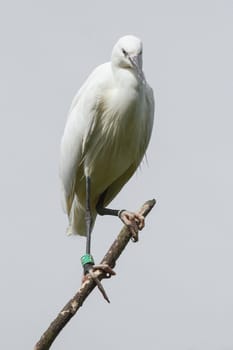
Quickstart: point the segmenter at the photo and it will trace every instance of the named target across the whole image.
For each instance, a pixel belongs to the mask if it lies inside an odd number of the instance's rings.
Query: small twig
[[[96,286],[96,284],[94,280],[88,277],[82,284],[79,290],[75,295],[65,306],[44,333],[36,345],[35,344],[34,350],[48,350],[60,332],[74,315],[82,305],[85,300],[92,291]],[[128,243],[131,237],[131,235],[126,227],[123,227],[118,236],[111,246],[101,262],[101,264],[107,264],[113,269],[115,265],[117,260]],[[146,202],[140,209],[138,213],[145,217],[146,217],[156,203],[154,199]],[[106,278],[106,274],[99,270],[95,271],[95,275],[100,281],[104,278]]]

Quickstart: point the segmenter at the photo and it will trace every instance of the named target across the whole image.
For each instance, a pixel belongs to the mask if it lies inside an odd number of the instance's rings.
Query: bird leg
[[[92,223],[91,212],[90,203],[91,187],[90,178],[88,175],[86,178],[86,214],[85,218],[86,222],[86,233],[87,237],[86,242],[86,254],[90,254],[91,246],[91,229]]]
[[[111,267],[106,264],[95,265],[94,260],[91,254],[91,238],[92,222],[90,202],[91,188],[91,180],[89,176],[87,176],[86,179],[86,218],[85,216],[86,222],[86,231],[87,235],[86,246],[86,253],[81,259],[82,264],[84,269],[84,277],[83,281],[85,280],[85,276],[88,275],[94,280],[98,288],[102,294],[105,299],[109,302],[110,302],[106,293],[101,283],[96,275],[95,271],[100,270],[103,274],[104,272],[104,278],[109,278],[113,275],[115,275],[115,273],[111,268]]]
[[[100,197],[96,207],[97,213],[100,215],[107,215],[118,216],[125,225],[127,226],[132,238],[133,243],[138,241],[138,230],[142,230],[144,228],[145,224],[145,220],[143,216],[137,213],[135,213],[128,211],[124,209],[123,210],[119,210],[111,209],[104,207],[104,201],[107,191],[107,189]]]

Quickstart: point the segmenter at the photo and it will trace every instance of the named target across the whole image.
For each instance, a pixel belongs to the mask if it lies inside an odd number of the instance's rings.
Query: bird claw
[[[114,275],[116,275],[115,271],[107,264],[101,264],[97,265],[94,265],[92,268],[93,271],[99,270],[104,273],[104,278],[109,278]]]
[[[97,271],[100,271],[104,273],[104,278],[109,278],[114,275],[116,275],[115,271],[108,265],[106,264],[101,264],[99,265],[93,265],[91,269],[88,271],[88,275],[84,276],[83,280],[85,280],[88,276],[89,275],[91,279],[93,279],[102,295],[107,302],[110,303],[110,301],[108,297],[102,284],[98,278],[98,277],[96,274]]]
[[[145,224],[145,220],[143,216],[137,213],[130,212],[126,210],[124,210],[120,212],[119,216],[121,220],[128,228],[131,235],[131,238],[133,242],[137,242],[138,240],[138,230],[142,230],[144,228]]]

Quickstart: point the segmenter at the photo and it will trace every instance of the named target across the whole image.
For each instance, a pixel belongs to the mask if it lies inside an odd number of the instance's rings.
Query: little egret
[[[90,253],[91,239],[91,234],[97,214],[118,216],[129,229],[133,239],[137,240],[138,231],[144,227],[144,218],[136,213],[132,213],[126,210],[113,210],[106,207],[113,199],[134,173],[142,160],[148,145],[152,130],[154,115],[154,104],[153,91],[146,81],[142,68],[142,43],[140,39],[130,34],[119,39],[113,49],[111,61],[97,67],[79,90],[72,103],[62,139],[60,161],[60,174],[62,186],[62,196],[64,209],[68,216],[69,220],[68,234],[76,234],[87,236],[86,253],[82,261],[85,274],[93,269],[94,261]],[[103,266],[103,270],[107,273],[114,273],[110,268]]]

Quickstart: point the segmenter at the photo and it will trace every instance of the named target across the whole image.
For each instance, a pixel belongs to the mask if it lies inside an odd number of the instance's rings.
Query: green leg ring
[[[86,254],[82,256],[81,259],[81,263],[83,267],[87,264],[95,265],[94,264],[94,260],[92,256],[93,255],[87,254]]]

